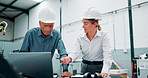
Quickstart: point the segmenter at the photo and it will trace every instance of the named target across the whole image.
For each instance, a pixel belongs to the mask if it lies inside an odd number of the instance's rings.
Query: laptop
[[[35,78],[53,78],[53,74],[52,61],[51,52],[22,52],[18,53],[9,53],[8,57],[9,56],[8,62],[10,62],[16,71],[20,73],[20,72],[26,75],[31,76]]]

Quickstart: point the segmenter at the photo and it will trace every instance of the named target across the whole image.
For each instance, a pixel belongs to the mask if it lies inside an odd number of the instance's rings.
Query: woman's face
[[[83,19],[82,22],[83,22],[83,26],[82,26],[84,29],[85,34],[86,33],[90,33],[95,30],[96,30],[96,27],[97,23],[95,22],[94,24],[90,23],[92,22],[86,19]]]

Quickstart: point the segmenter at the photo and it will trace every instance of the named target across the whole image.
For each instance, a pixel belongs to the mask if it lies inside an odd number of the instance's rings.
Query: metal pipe
[[[128,9],[129,18],[129,22],[130,34],[130,40],[131,52],[131,62],[134,57],[134,45],[133,32],[133,28],[132,15],[132,8],[130,7]],[[131,5],[131,0],[128,0],[128,6],[132,6]]]
[[[60,33],[62,33],[62,0],[60,0]]]
[[[132,13],[131,0],[128,0],[128,10],[129,18],[129,22],[130,36],[130,41],[131,55],[131,61],[132,65],[131,63],[132,67],[132,71],[133,69],[134,71],[133,66],[134,52],[134,45],[133,32],[133,26],[132,17]],[[132,72],[132,78],[134,78],[134,72]]]

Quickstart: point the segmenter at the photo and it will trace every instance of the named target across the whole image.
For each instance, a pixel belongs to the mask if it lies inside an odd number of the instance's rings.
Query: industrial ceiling
[[[29,14],[29,10],[38,5],[39,3],[32,0],[0,0],[0,18],[7,19],[11,21],[14,21],[15,18],[20,15],[24,13],[28,15]]]

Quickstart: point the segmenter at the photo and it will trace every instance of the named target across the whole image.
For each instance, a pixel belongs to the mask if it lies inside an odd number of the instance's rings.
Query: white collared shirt
[[[76,41],[74,49],[74,52],[70,53],[68,56],[72,58],[72,61],[74,61],[78,58],[81,53],[82,53],[83,57],[82,55],[82,59],[90,61],[103,61],[103,65],[102,72],[107,73],[108,73],[112,63],[112,57],[111,48],[110,39],[108,37],[107,33],[102,31],[98,31],[97,29],[97,32],[95,36],[91,41],[87,38],[86,34],[82,35],[79,36]]]

